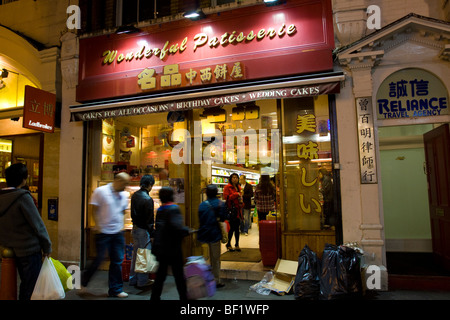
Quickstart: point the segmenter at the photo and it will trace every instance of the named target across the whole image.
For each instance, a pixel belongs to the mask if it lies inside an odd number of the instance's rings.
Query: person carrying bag
[[[230,225],[230,229],[228,233],[228,242],[226,246],[228,251],[241,251],[239,247],[239,232],[240,222],[242,218],[242,214],[241,210],[242,206],[242,200],[240,187],[239,182],[239,177],[236,173],[232,173],[229,178],[229,183],[224,188],[223,196],[226,201],[227,208],[228,212],[228,220]],[[231,243],[233,232],[235,236],[235,249],[232,248]]]

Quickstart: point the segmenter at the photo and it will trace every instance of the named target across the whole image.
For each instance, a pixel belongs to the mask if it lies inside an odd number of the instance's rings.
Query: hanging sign
[[[409,68],[395,72],[383,81],[377,93],[377,119],[403,119],[428,116],[436,116],[449,114],[448,108],[449,100],[447,89],[443,83],[434,75],[424,70],[416,68]]]
[[[23,127],[26,128],[49,133],[53,133],[55,124],[56,100],[56,95],[52,93],[30,86],[25,86],[25,94],[23,114]]]

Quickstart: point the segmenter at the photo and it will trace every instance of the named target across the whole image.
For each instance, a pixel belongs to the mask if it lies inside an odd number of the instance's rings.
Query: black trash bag
[[[320,295],[320,261],[315,253],[306,245],[305,245],[300,254],[298,260],[298,267],[294,283],[294,295],[295,299],[302,300],[314,300],[319,299]]]
[[[352,248],[341,246],[326,244],[323,252],[322,261],[322,268],[320,282],[320,295],[321,299],[329,300],[347,298],[358,298],[362,296],[362,284],[360,266],[360,254]]]

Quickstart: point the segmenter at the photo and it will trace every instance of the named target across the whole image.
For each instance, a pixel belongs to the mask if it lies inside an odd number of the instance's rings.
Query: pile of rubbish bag
[[[298,300],[318,300],[349,299],[358,298],[362,297],[361,258],[363,254],[362,250],[353,244],[348,246],[344,245],[339,246],[330,244],[326,244],[321,259],[306,245],[302,250],[298,259],[298,265],[293,286],[294,298]],[[267,295],[271,293],[270,286],[273,277],[273,272],[268,272],[261,281],[251,286],[250,290],[255,291],[260,294]]]

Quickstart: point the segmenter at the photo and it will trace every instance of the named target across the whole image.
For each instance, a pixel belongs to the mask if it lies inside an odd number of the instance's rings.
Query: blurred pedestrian
[[[52,245],[47,230],[34,202],[33,198],[30,192],[22,188],[26,184],[28,177],[28,170],[25,164],[20,163],[16,163],[5,169],[5,176],[7,187],[0,190],[0,245],[10,248],[14,251],[16,264],[19,275],[21,281],[19,291],[19,300],[30,300],[42,265],[42,256],[49,256],[52,250]]]
[[[240,222],[242,218],[242,214],[241,210],[242,206],[242,200],[241,191],[239,183],[239,177],[236,173],[232,173],[229,178],[229,182],[224,188],[223,196],[226,202],[227,208],[230,213],[228,219],[230,225],[230,229],[228,235],[228,242],[226,246],[228,251],[241,251],[239,244],[239,232]],[[233,234],[235,235],[235,248],[233,249],[231,245],[231,242]]]
[[[221,200],[217,198],[218,190],[217,186],[213,184],[209,184],[206,189],[207,200],[203,201],[198,208],[200,226],[198,231],[197,238],[201,243],[208,243],[211,268],[215,279],[217,288],[223,287],[224,285],[220,280],[220,262],[221,246],[222,232],[220,223],[224,221],[226,217],[225,205]]]
[[[243,216],[240,225],[240,230],[244,235],[248,235],[249,230],[251,227],[252,220],[251,219],[251,200],[253,196],[253,186],[246,181],[246,177],[243,173],[239,178],[243,202],[242,215]]]
[[[262,175],[259,182],[255,189],[255,202],[258,214],[258,221],[265,220],[268,213],[275,210],[275,203],[276,191],[274,186],[270,180],[269,175]]]
[[[87,269],[82,275],[81,284],[83,287],[87,287],[90,280],[104,259],[106,251],[108,251],[110,261],[108,277],[108,284],[109,286],[108,295],[112,297],[127,298],[128,294],[123,292],[122,265],[124,254],[125,241],[123,233],[124,223],[124,212],[128,205],[128,196],[124,191],[130,180],[130,176],[126,172],[122,172],[115,175],[113,182],[95,189],[91,198],[92,212],[99,232],[95,236],[97,256]]]
[[[135,266],[137,250],[140,248],[144,248],[151,249],[150,239],[152,238],[154,230],[154,202],[149,194],[152,189],[155,182],[153,175],[144,175],[140,181],[140,189],[133,194],[131,198],[131,215],[133,226],[132,232],[133,242],[133,250],[130,270],[129,285],[141,288],[151,285],[154,282],[148,278],[148,274],[142,273],[135,273]]]
[[[159,263],[158,272],[157,270],[155,282],[152,289],[151,300],[160,300],[163,287],[167,274],[168,267],[171,266],[180,300],[187,301],[187,294],[186,281],[184,277],[184,263],[182,249],[182,241],[185,236],[189,235],[190,229],[184,225],[182,215],[178,205],[173,203],[174,195],[173,189],[169,187],[162,187],[159,192],[159,197],[161,204],[157,212],[155,222],[155,230],[152,248],[152,252],[156,257]]]

